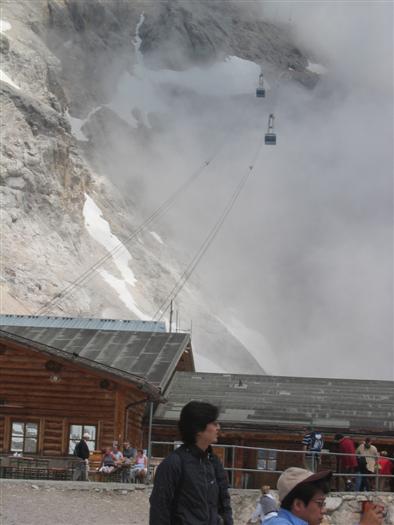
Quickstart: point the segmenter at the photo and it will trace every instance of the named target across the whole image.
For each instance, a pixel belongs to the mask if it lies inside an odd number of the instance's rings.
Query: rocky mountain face
[[[318,77],[306,69],[308,62],[301,52],[289,42],[283,29],[261,20],[253,10],[243,9],[242,2],[212,2],[168,0],[162,2],[81,0],[3,0],[0,40],[1,62],[1,221],[2,227],[1,308],[4,313],[40,313],[50,315],[132,318],[137,316],[151,318],[180,277],[190,257],[187,249],[165,237],[160,221],[134,237],[132,245],[125,242],[152,211],[150,206],[161,202],[162,182],[157,182],[158,197],[150,197],[156,183],[152,176],[147,184],[145,172],[161,165],[174,166],[165,158],[166,142],[176,128],[177,120],[173,109],[167,114],[164,104],[197,103],[203,95],[194,93],[193,86],[177,86],[174,79],[161,83],[161,107],[139,108],[120,104],[122,82],[136,90],[133,80],[144,76],[185,72],[194,67],[210,67],[232,55],[264,66],[264,70],[278,75],[291,65],[293,79],[311,88]],[[217,317],[214,302],[193,277],[177,299],[181,328],[189,328],[192,320],[194,346],[203,368],[243,372],[264,371],[264,356],[243,345]],[[110,252],[119,242],[123,242],[123,267]],[[46,303],[67,287],[69,291],[45,308]],[[94,203],[87,209],[87,194]],[[126,170],[129,178],[120,177]]]

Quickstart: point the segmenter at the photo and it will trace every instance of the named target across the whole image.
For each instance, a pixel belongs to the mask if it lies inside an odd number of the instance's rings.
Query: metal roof
[[[177,421],[182,406],[191,400],[208,401],[218,406],[220,410],[219,419],[224,426],[234,426],[248,428],[289,428],[302,427],[311,425],[322,430],[344,430],[363,433],[367,431],[376,434],[394,435],[394,381],[287,377],[283,376],[218,374],[191,372],[177,372],[165,392],[168,402],[158,407],[155,413],[155,423],[161,422]]]
[[[190,342],[190,335],[183,333],[133,332],[120,331],[64,328],[52,328],[13,326],[1,326],[0,336],[17,341],[47,352],[78,362],[82,362],[93,368],[104,369],[109,372],[124,377],[124,374],[138,376],[159,388],[164,389],[173,373],[182,354]]]
[[[83,329],[104,330],[156,332],[166,332],[166,327],[165,322],[160,322],[136,320],[103,319],[87,318],[65,317],[38,316],[32,315],[18,315],[2,314],[0,317],[0,327],[5,326],[16,326],[68,328]]]

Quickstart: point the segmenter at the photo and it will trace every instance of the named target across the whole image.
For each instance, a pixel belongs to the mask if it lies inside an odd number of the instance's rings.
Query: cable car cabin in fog
[[[276,134],[274,133],[266,133],[265,138],[265,144],[268,145],[276,145]]]
[[[256,90],[256,97],[259,98],[264,98],[265,96],[264,82],[263,78],[263,74],[260,74],[259,79],[259,84]]]
[[[268,145],[276,145],[276,135],[274,132],[274,114],[270,114],[268,122],[268,127],[267,132],[265,135],[265,144]]]

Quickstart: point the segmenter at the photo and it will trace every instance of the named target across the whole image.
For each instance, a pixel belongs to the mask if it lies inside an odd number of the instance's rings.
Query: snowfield
[[[151,320],[148,316],[139,309],[130,290],[130,287],[135,287],[137,281],[129,264],[132,259],[131,255],[127,249],[123,244],[116,236],[112,234],[109,223],[103,217],[101,210],[95,203],[92,198],[85,194],[86,199],[83,211],[85,222],[85,226],[91,237],[108,251],[111,255],[111,259],[119,271],[121,276],[120,278],[101,268],[96,269],[99,274],[117,293],[119,297],[129,310],[135,314],[140,320]]]

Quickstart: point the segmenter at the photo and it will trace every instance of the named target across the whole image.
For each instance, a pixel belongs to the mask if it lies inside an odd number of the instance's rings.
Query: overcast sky
[[[284,27],[291,38],[311,61],[325,66],[327,70],[313,91],[284,79],[277,86],[274,79],[266,78],[272,88],[265,101],[257,101],[252,94],[231,96],[212,69],[204,74],[204,86],[193,95],[193,86],[172,77],[173,85],[184,84],[171,95],[163,94],[156,106],[163,104],[171,114],[166,123],[165,133],[155,135],[140,156],[141,170],[156,174],[151,180],[145,177],[147,210],[159,204],[168,189],[180,182],[226,141],[209,169],[162,225],[163,230],[184,253],[191,255],[196,251],[253,158],[266,129],[268,114],[275,111],[278,146],[261,148],[253,175],[217,238],[205,256],[194,279],[210,298],[220,318],[233,327],[239,323],[261,336],[261,355],[267,371],[276,374],[357,378],[394,379],[393,306],[393,10],[392,2],[293,2],[261,2],[261,15]]]

